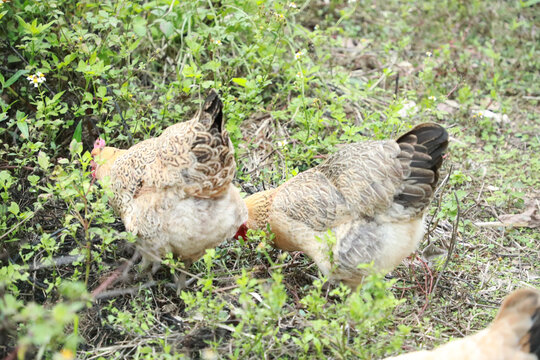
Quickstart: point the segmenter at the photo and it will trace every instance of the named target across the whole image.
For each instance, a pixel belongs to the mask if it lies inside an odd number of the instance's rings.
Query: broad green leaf
[[[66,91],[62,91],[58,93],[51,99],[51,103],[56,103],[64,93]]]
[[[99,97],[104,98],[106,96],[107,92],[107,88],[104,86],[99,86],[97,90],[97,94]]]
[[[82,151],[82,143],[78,141],[75,139],[74,138],[71,142],[69,147],[72,154],[80,154]]]
[[[28,179],[32,186],[36,186],[37,182],[39,181],[40,177],[36,175],[30,175],[29,174]]]
[[[135,41],[129,46],[128,51],[131,52],[132,52],[137,48],[141,41],[141,39],[138,39]]]
[[[14,202],[11,202],[10,206],[8,207],[8,211],[9,211],[15,215],[19,215],[18,214],[20,210],[18,204]]]
[[[82,120],[80,120],[74,132],[72,139],[76,140],[78,142],[82,142]]]
[[[22,136],[24,139],[28,139],[29,137],[29,132],[28,125],[25,118],[20,121],[17,122],[17,126],[18,128],[21,132]]]
[[[188,78],[194,77],[192,78],[200,78],[202,75],[195,64],[190,64],[192,65],[186,65],[182,70],[182,75]]]
[[[208,89],[212,87],[214,87],[215,82],[213,81],[207,80],[209,81],[203,81],[201,84],[202,88],[204,89]]]
[[[76,60],[77,54],[75,53],[71,53],[73,54],[69,54],[64,57],[64,61],[58,64],[57,67],[59,69],[64,68],[62,67],[69,65],[75,58]]]
[[[136,16],[133,20],[133,32],[139,36],[142,37],[146,35],[147,23],[145,19],[140,16]]]
[[[208,70],[216,72],[220,69],[221,65],[221,62],[213,60],[204,64],[202,67],[203,70]]]
[[[243,87],[245,87],[247,82],[247,79],[243,78],[233,78],[232,81],[237,84]]]
[[[47,154],[45,152],[41,151],[38,154],[38,165],[43,169],[47,169],[50,165],[49,158]]]
[[[167,21],[162,21],[159,26],[161,31],[169,38],[170,37],[174,34],[174,30],[175,30],[174,26],[171,22]]]
[[[7,189],[10,187],[13,182],[12,179],[13,179],[9,171],[5,170],[1,171],[0,172],[0,186],[1,186]]]

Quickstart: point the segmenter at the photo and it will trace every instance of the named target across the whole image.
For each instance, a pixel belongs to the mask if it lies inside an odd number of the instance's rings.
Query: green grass
[[[141,358],[154,359],[227,357],[232,358],[377,358],[415,348],[427,348],[484,327],[493,317],[501,299],[515,287],[540,287],[540,239],[538,228],[498,225],[499,215],[523,213],[538,196],[540,165],[539,117],[540,70],[535,1],[387,1],[383,3],[316,1],[291,3],[282,1],[202,1],[101,2],[52,0],[45,2],[11,0],[0,5],[0,296],[0,357],[16,353],[37,358]],[[252,233],[248,242],[225,242],[189,269],[199,279],[178,297],[169,286],[174,259],[150,282],[143,276],[113,286],[93,302],[88,295],[132,256],[134,240],[108,206],[110,191],[91,183],[89,174],[90,150],[98,135],[121,149],[158,134],[169,125],[190,118],[210,88],[218,88],[224,101],[227,127],[237,152],[237,185],[247,193],[272,187],[313,166],[342,143],[393,137],[418,122],[441,122],[452,136],[441,179],[449,176],[430,209],[430,234],[417,253],[385,278],[372,277],[358,293],[333,285],[325,288],[315,266],[301,253],[288,254],[271,248],[268,233]],[[433,258],[424,250],[429,242],[444,251],[453,240],[456,246],[446,268],[443,257]],[[40,72],[46,77],[36,88],[27,78]]]

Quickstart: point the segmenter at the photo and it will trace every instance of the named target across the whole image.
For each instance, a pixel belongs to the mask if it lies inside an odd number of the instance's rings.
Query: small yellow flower
[[[428,99],[432,101],[436,101],[436,97],[434,96],[429,96]]]
[[[83,38],[84,37],[80,36],[78,38],[79,42],[82,42]]]
[[[304,54],[302,50],[299,50],[299,51],[295,53],[295,59],[297,59],[297,60],[301,58],[303,55]]]
[[[295,2],[291,2],[290,4],[289,2],[289,7],[295,9],[297,8],[297,6]]]
[[[432,55],[432,52],[428,51],[427,53],[426,51],[426,56],[429,57],[433,56]]]
[[[361,42],[364,43],[366,43],[368,40],[365,38],[361,38]]]
[[[279,20],[284,20],[285,16],[281,13],[275,13],[276,18]]]
[[[217,39],[216,39],[212,41],[213,43],[219,46],[223,44],[222,43],[221,40]]]
[[[302,72],[299,71],[296,75],[297,78],[302,78],[302,74],[303,76]]]
[[[60,352],[62,359],[69,360],[74,359],[74,354],[72,350],[68,349],[62,349]]]

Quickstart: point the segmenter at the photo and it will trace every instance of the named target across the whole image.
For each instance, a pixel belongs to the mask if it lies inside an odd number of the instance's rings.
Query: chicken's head
[[[94,143],[94,147],[91,153],[91,154],[94,160],[97,156],[98,156],[105,147],[106,144],[104,139],[100,138],[98,138]],[[95,179],[97,174],[96,172],[97,170],[97,164],[93,159],[91,162],[92,178]]]

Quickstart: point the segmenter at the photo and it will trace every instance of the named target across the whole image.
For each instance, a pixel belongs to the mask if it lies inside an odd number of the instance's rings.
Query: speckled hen
[[[448,142],[448,134],[444,128],[436,124],[426,123],[417,126],[396,140],[370,141],[345,145],[319,165],[296,176],[277,188],[252,195],[245,199],[249,215],[247,228],[264,229],[268,223],[275,236],[275,246],[288,251],[303,251],[314,260],[322,272],[332,280],[341,281],[354,287],[360,283],[365,273],[357,267],[361,264],[373,262],[376,270],[390,270],[416,249],[424,234],[423,221],[424,213],[429,204],[438,181],[438,174]],[[327,241],[329,229],[335,236],[335,242]]]
[[[224,127],[222,104],[217,94],[213,91],[206,99],[201,111],[191,120],[170,126],[158,137],[143,141],[126,150],[105,147],[102,140],[96,141],[92,154],[94,158],[94,173],[98,181],[108,175],[113,193],[112,206],[121,217],[127,229],[138,237],[137,245],[143,256],[143,264],[157,264],[170,251],[188,266],[204,254],[205,250],[216,246],[226,239],[232,237],[247,218],[247,209],[238,192],[231,182],[236,170],[233,146]]]
[[[451,360],[455,359],[466,360],[540,360],[540,291],[531,289],[521,289],[515,291],[506,297],[495,319],[489,327],[473,335],[451,341],[430,351],[417,351],[385,359],[388,360]]]

